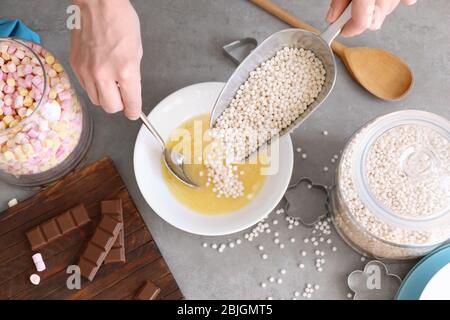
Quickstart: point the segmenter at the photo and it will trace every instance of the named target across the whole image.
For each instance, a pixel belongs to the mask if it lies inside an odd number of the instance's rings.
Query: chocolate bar
[[[27,232],[26,235],[33,251],[35,251],[56,240],[76,229],[90,222],[90,219],[84,205],[81,204],[60,215],[41,224]]]
[[[118,237],[120,232],[123,227],[123,223],[108,215],[104,215],[101,220],[94,234],[89,241],[79,261],[78,266],[80,267],[81,275],[92,281],[106,258]]]
[[[126,262],[125,254],[124,231],[124,227],[122,227],[121,231],[118,238],[114,244],[111,250],[105,259],[104,264],[118,263],[122,263]],[[121,198],[116,200],[103,201],[101,204],[101,211],[103,215],[109,215],[123,223],[123,211],[122,202]]]
[[[156,286],[153,282],[149,281],[147,281],[145,285],[140,288],[135,297],[135,300],[155,300],[159,294],[161,290],[160,288]]]

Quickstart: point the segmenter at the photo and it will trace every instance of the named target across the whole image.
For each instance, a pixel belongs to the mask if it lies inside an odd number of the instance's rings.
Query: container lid
[[[409,227],[419,229],[450,221],[450,122],[442,117],[426,112],[415,110],[407,110],[389,114],[378,118],[365,129],[358,143],[354,157],[354,177],[356,186],[361,198],[374,214],[386,221],[401,227]]]

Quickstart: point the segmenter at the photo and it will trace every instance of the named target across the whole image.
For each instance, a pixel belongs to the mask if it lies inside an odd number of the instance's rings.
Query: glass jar
[[[414,110],[406,110],[382,116],[368,123],[354,134],[344,149],[336,174],[336,183],[331,194],[331,204],[332,218],[337,230],[350,245],[361,253],[371,255],[381,259],[394,260],[405,260],[423,256],[450,239],[450,122],[442,117],[426,112]]]
[[[0,179],[10,184],[27,187],[43,186],[69,173],[84,157],[89,147],[92,136],[92,123],[89,114],[77,96],[64,69],[51,53],[37,44],[20,40],[0,38]]]

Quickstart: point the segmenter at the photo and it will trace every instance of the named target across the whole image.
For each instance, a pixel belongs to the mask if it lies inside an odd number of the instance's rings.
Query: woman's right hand
[[[386,17],[394,11],[400,3],[407,5],[414,5],[418,0],[352,0],[352,19],[346,24],[341,33],[342,36],[349,37],[355,36],[360,34],[367,30],[376,30],[380,29]],[[349,4],[351,0],[332,0],[330,8],[327,15],[327,22],[332,23],[340,17]]]

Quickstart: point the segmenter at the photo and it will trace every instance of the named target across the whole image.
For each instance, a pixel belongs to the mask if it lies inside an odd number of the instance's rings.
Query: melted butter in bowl
[[[227,198],[223,197],[219,198],[213,190],[214,186],[208,183],[208,170],[203,161],[208,152],[212,140],[208,133],[210,117],[208,113],[188,120],[176,129],[167,143],[167,148],[172,148],[183,153],[188,158],[190,163],[185,165],[185,170],[189,177],[201,187],[193,188],[186,185],[181,182],[170,173],[161,160],[161,168],[164,179],[172,194],[185,206],[199,213],[207,215],[221,215],[234,212],[246,206],[256,197],[263,187],[267,177],[262,173],[265,167],[269,166],[268,159],[266,155],[259,154],[242,164],[235,164],[240,179],[244,185],[244,196],[236,198]]]

